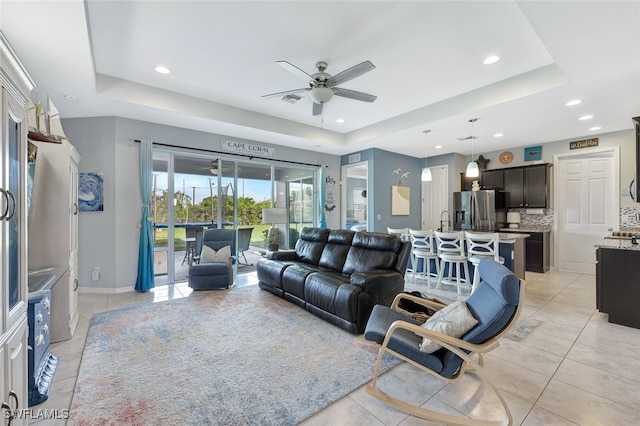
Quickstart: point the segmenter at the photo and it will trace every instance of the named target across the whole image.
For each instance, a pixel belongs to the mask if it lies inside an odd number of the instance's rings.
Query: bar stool
[[[428,284],[432,276],[431,269],[431,259],[435,260],[435,278],[437,279],[440,270],[434,232],[433,230],[417,230],[409,229],[412,246],[411,256],[412,274],[412,279],[416,278],[419,262],[422,259],[422,268],[420,275],[426,279]]]
[[[461,284],[464,283],[470,287],[468,261],[465,251],[464,244],[465,239],[464,232],[443,232],[435,231],[438,255],[441,261],[440,269],[438,277],[437,289],[441,286],[446,267],[448,266],[448,283],[456,282],[458,296],[461,294]],[[456,270],[455,279],[452,276],[454,265]],[[462,278],[461,271],[461,265],[464,270],[464,278]]]
[[[491,259],[502,264],[504,264],[505,259],[499,255],[499,237],[498,233],[479,233],[465,232],[465,236],[467,241],[467,253],[468,259],[472,264],[474,268],[473,280],[471,294],[475,291],[480,281],[479,275],[477,272],[477,267],[482,259]]]

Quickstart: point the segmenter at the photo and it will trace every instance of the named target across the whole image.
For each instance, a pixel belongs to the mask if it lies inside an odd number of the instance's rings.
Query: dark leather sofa
[[[282,297],[333,324],[355,334],[363,333],[373,308],[377,304],[389,306],[396,295],[404,290],[404,278],[410,251],[410,243],[404,242],[396,235],[345,230],[331,230],[324,228],[303,228],[294,251],[269,252],[268,256],[257,263],[257,272],[260,288]]]

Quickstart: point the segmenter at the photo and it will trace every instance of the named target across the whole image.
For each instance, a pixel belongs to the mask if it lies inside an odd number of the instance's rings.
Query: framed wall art
[[[391,215],[410,215],[410,187],[393,185],[391,188]]]

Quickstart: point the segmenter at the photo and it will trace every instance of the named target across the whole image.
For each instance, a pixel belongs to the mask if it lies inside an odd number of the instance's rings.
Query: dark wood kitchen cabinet
[[[526,271],[541,273],[549,272],[550,266],[550,239],[551,233],[550,231],[538,232],[534,232],[512,229],[501,229],[502,232],[519,233],[528,234],[529,236],[525,241],[525,267]]]
[[[496,170],[487,170],[482,172],[481,177],[481,188],[486,189],[502,190],[504,187],[504,172],[501,168]]]
[[[477,179],[482,189],[490,189],[499,190],[503,189],[504,183],[503,173],[503,169],[496,169],[494,170],[485,170],[480,172],[480,176],[475,178],[467,178],[464,172],[460,174],[461,176],[461,191],[468,191],[472,190],[472,182]]]
[[[507,192],[506,197],[506,208],[544,208],[548,207],[549,195],[549,164],[536,165],[514,168],[504,169],[504,190]]]
[[[640,287],[638,283],[638,265],[640,261],[640,250],[635,249],[597,248],[596,253],[596,307],[600,312],[608,313],[608,322],[636,328],[640,328],[640,311],[638,307],[640,303]]]

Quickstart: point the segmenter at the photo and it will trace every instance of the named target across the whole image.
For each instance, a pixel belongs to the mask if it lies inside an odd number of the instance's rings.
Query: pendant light
[[[421,181],[425,182],[432,181],[432,174],[430,169],[428,166],[428,155],[425,159],[425,166],[426,166],[422,171],[421,177]],[[425,135],[425,143],[427,140],[427,136],[430,131],[431,130],[424,130],[423,132]]]
[[[477,163],[473,159],[474,154],[473,147],[473,141],[476,137],[473,134],[473,130],[474,124],[477,120],[477,118],[473,118],[468,121],[471,123],[471,137],[470,135],[472,152],[471,156],[471,160],[468,164],[466,170],[466,174],[465,172],[466,177],[479,177],[479,168]]]

